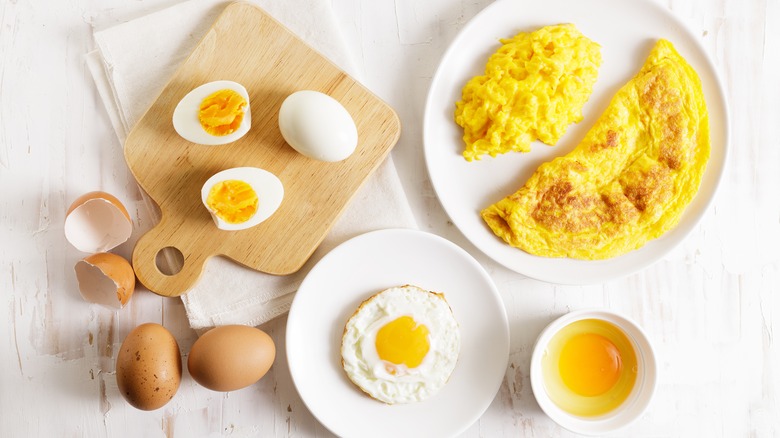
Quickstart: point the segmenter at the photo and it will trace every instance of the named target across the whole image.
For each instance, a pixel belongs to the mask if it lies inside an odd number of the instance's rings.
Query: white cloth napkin
[[[366,232],[386,228],[417,228],[391,158],[388,158],[360,189],[321,245],[300,271],[288,276],[274,276],[247,269],[223,257],[214,257],[207,263],[203,274],[196,286],[182,297],[191,326],[198,329],[228,324],[260,325],[288,311],[295,291],[305,275],[322,256],[343,241]],[[95,29],[96,50],[86,55],[87,63],[118,137],[123,145],[130,130],[153,102],[182,61],[188,56],[228,3],[221,0],[189,0],[154,13],[103,30]],[[257,0],[250,2],[260,6],[309,44],[352,76],[358,78],[339,31],[332,10],[326,0]],[[157,210],[149,204],[150,215]],[[152,225],[147,225],[139,234],[149,229]]]

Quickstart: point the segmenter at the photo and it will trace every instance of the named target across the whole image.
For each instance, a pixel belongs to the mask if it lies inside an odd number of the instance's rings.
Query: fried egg
[[[428,291],[415,286],[407,285],[387,289],[365,300],[345,325],[341,349],[343,367],[350,380],[362,390],[375,399],[389,404],[417,402],[432,396],[446,384],[455,367],[460,349],[460,334],[458,324],[443,294]]]
[[[224,170],[214,175],[205,182],[201,191],[202,202],[209,212],[218,228],[224,230],[241,230],[255,226],[269,218],[280,207],[284,194],[283,185],[277,176],[263,169],[250,167],[238,167]]]
[[[544,27],[533,32],[522,32],[511,38],[501,40],[502,46],[488,59],[484,75],[474,77],[462,88],[462,99],[456,103],[455,122],[464,129],[465,149],[462,154],[469,162],[486,154],[493,156],[511,151],[528,152],[532,141],[539,140],[550,145],[555,144],[566,131],[568,125],[583,120],[582,109],[592,93],[602,59],[599,45],[581,34],[573,24],[561,24]]]
[[[481,215],[495,234],[511,245],[535,255],[593,260],[611,258],[639,248],[676,226],[684,210],[697,193],[710,153],[710,143],[708,114],[699,77],[668,40],[658,40],[639,73],[620,89],[595,124],[572,152],[541,165],[519,191],[482,210]]]
[[[206,83],[194,89],[184,96],[175,108],[172,119],[174,128],[181,137],[191,142],[203,145],[222,145],[238,140],[248,132],[251,126],[251,115],[248,92],[243,86],[235,82],[222,80]]]

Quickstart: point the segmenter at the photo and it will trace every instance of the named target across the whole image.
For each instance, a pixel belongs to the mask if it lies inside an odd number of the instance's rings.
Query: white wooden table
[[[569,310],[596,306],[622,312],[640,323],[657,346],[661,383],[646,415],[616,436],[693,436],[724,437],[780,435],[780,343],[775,336],[780,328],[780,71],[780,2],[773,0],[665,0],[661,3],[690,25],[712,57],[726,86],[731,111],[732,151],[719,195],[703,221],[681,246],[658,263],[630,277],[586,287],[558,286],[535,281],[506,270],[479,253],[448,220],[430,186],[422,159],[421,124],[425,96],[440,57],[459,29],[491,1],[483,0],[379,1],[331,0],[343,33],[365,76],[364,84],[397,109],[405,130],[393,154],[420,227],[450,239],[472,253],[492,275],[503,296],[511,325],[511,354],[503,385],[486,413],[463,434],[468,437],[531,436],[572,436],[546,417],[535,402],[527,376],[532,344],[541,329],[555,317]],[[72,267],[82,255],[66,243],[62,230],[65,211],[75,197],[94,188],[109,191],[134,206],[140,199],[82,56],[93,47],[91,24],[95,19],[120,21],[171,4],[176,0],[89,1],[0,0],[0,302],[0,437],[47,436],[327,436],[331,435],[306,409],[292,385],[284,352],[285,316],[261,327],[274,337],[280,352],[270,374],[250,388],[226,394],[207,391],[186,375],[177,396],[161,410],[143,413],[127,405],[118,393],[113,372],[117,349],[127,333],[140,322],[158,321],[171,330],[185,353],[196,339],[179,300],[162,298],[143,290],[137,293],[129,307],[117,313],[84,302],[78,294]],[[119,253],[129,258],[131,248],[120,247]]]

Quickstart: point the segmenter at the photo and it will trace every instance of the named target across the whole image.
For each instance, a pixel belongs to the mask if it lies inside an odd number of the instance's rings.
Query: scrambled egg
[[[585,259],[605,259],[631,251],[660,236],[677,224],[685,208],[697,193],[710,153],[708,114],[699,77],[668,41],[659,39],[639,73],[616,94],[608,107],[578,146],[570,153],[540,166],[532,177],[515,193],[482,211],[482,216],[494,233],[511,245],[540,256]]]
[[[569,125],[582,120],[582,109],[592,92],[601,62],[600,46],[582,35],[572,23],[545,27],[530,33],[521,33],[510,39],[501,39],[502,46],[489,58],[484,75],[472,78],[462,89],[462,99],[456,103],[455,122],[465,129],[463,139],[466,145],[463,155],[469,161],[480,159],[483,154],[495,155],[512,151],[529,152],[531,143],[537,139],[552,146],[563,135]]]

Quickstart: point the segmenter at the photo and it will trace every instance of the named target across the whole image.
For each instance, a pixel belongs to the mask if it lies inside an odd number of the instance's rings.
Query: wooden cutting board
[[[131,171],[141,186],[161,209],[161,221],[139,239],[133,253],[133,265],[139,281],[158,295],[180,296],[196,283],[208,258],[217,255],[224,255],[250,268],[270,274],[284,275],[296,272],[316,249],[360,186],[382,161],[396,143],[400,133],[400,120],[390,107],[290,32],[261,9],[245,3],[232,3],[226,8],[129,135],[125,145],[125,157]],[[346,160],[334,163],[320,162],[299,154],[284,141],[278,127],[278,113],[282,102],[291,93],[304,89],[320,91],[340,101],[353,117],[358,129],[359,143],[355,152]],[[180,99],[197,86],[215,80],[232,80],[245,86],[249,93],[253,125],[248,134],[236,142],[219,146],[196,145],[181,138],[172,127],[172,113]],[[259,167],[274,173],[283,182],[285,193],[281,206],[268,220],[253,228],[239,231],[218,230],[200,199],[201,187],[209,177],[221,170],[243,166]],[[177,248],[183,256],[183,266],[177,274],[165,275],[156,263],[162,248]]]

